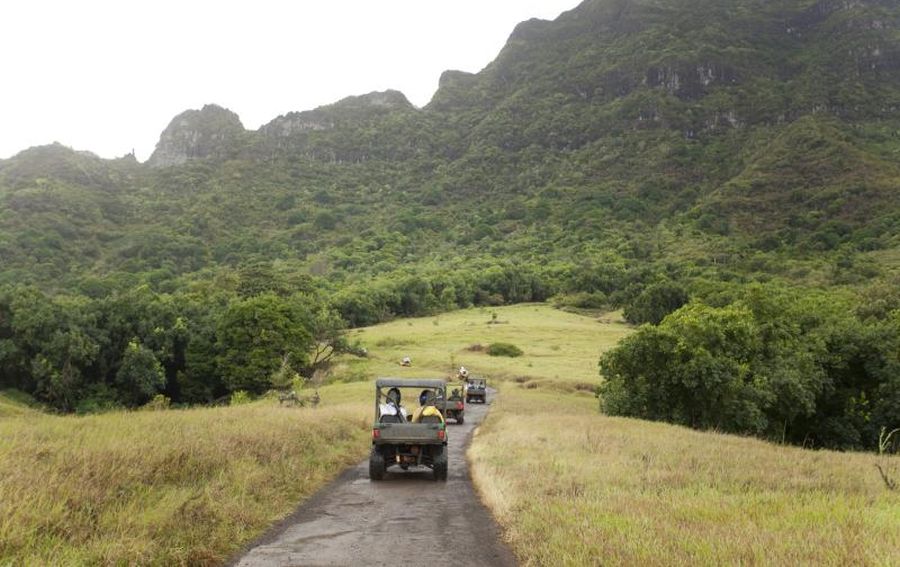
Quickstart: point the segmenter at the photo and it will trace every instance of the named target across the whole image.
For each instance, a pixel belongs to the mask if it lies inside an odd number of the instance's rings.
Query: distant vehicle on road
[[[474,377],[474,376],[467,379],[466,384],[466,389],[465,400],[467,403],[476,401],[482,403],[486,403],[486,381],[482,378]]]
[[[465,399],[459,388],[454,388],[451,392],[444,407],[444,411],[443,411],[445,419],[452,419],[458,424],[464,424],[465,404]]]

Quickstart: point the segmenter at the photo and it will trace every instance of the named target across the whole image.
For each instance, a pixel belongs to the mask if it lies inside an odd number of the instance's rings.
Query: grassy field
[[[9,417],[19,417],[33,415],[37,415],[39,411],[33,401],[30,397],[15,390],[0,390],[0,418]]]
[[[527,565],[644,564],[767,564],[900,565],[900,493],[887,490],[876,469],[877,462],[900,478],[900,457],[804,450],[740,437],[691,430],[664,424],[602,416],[592,390],[598,382],[597,357],[631,331],[616,314],[593,318],[569,314],[538,304],[504,308],[466,310],[431,318],[398,321],[355,332],[371,352],[371,357],[343,370],[350,374],[445,376],[462,363],[502,390],[485,424],[479,429],[469,455],[478,490],[503,527],[506,537],[520,561]],[[526,353],[520,358],[491,357],[468,347],[499,341],[516,344]],[[413,359],[413,368],[400,368],[396,362],[408,355]]]
[[[0,564],[218,564],[296,507],[297,503],[366,454],[371,416],[371,377],[388,375],[415,377],[448,375],[454,367],[464,363],[478,373],[515,380],[526,386],[573,392],[594,387],[598,353],[629,331],[622,323],[606,324],[539,305],[524,305],[490,310],[467,310],[435,317],[400,321],[352,332],[370,351],[369,359],[346,359],[337,366],[334,378],[345,381],[320,388],[323,404],[317,409],[283,408],[268,400],[235,407],[147,412],[119,412],[83,417],[46,415],[11,393],[0,394]],[[514,342],[526,351],[521,358],[492,357],[468,347],[498,341]],[[413,356],[413,368],[399,367],[400,358]]]
[[[900,457],[806,451],[754,440],[599,415],[593,389],[598,382],[597,356],[631,331],[616,314],[592,318],[561,312],[541,304],[470,310],[433,317],[399,321],[351,332],[369,350],[369,358],[339,360],[332,377],[340,382],[319,389],[324,403],[317,409],[282,408],[270,400],[228,408],[116,413],[84,417],[50,416],[0,393],[0,564],[219,564],[343,469],[366,455],[371,417],[371,377],[442,377],[463,364],[502,390],[469,452],[477,487],[503,527],[505,536],[524,565],[588,564],[900,564],[900,493],[887,490],[873,465],[878,463],[900,478]],[[519,358],[491,357],[478,348],[494,342],[512,342],[525,352]],[[398,366],[404,355],[414,359],[411,369]]]
[[[614,345],[631,330],[617,313],[598,318],[566,313],[542,304],[526,304],[508,307],[462,310],[434,317],[401,320],[355,331],[352,337],[360,339],[370,352],[369,360],[352,362],[350,372],[388,376],[449,376],[463,364],[475,373],[523,384],[527,387],[544,387],[569,392],[580,390],[592,391],[597,384],[597,365],[600,352]],[[516,358],[490,356],[477,349],[496,342],[517,344],[525,354]],[[403,356],[410,356],[414,364],[409,369],[398,365]]]
[[[597,415],[595,402],[570,396],[528,391],[507,385],[470,449],[469,456],[480,493],[504,527],[507,540],[524,565],[580,565],[601,563],[612,565],[783,565],[806,564],[845,565],[900,565],[900,492],[887,490],[874,466],[877,462],[900,474],[900,457],[807,450],[770,444],[759,440],[690,430],[670,425]]]
[[[217,565],[275,521],[292,511],[298,502],[366,453],[370,427],[367,404],[360,404],[362,393],[359,385],[339,385],[321,389],[323,404],[315,409],[278,407],[277,402],[264,401],[240,406],[204,409],[112,413],[84,417],[43,415],[26,408],[8,409],[19,404],[0,397],[0,522],[0,565],[152,564],[167,565]]]

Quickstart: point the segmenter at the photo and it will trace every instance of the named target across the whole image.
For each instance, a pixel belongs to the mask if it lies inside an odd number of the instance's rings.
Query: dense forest
[[[623,309],[630,322],[646,325],[603,361],[603,407],[609,412],[754,434],[817,446],[874,447],[881,427],[899,426],[896,274],[900,259],[900,7],[886,0],[588,0],[552,22],[533,20],[518,25],[495,60],[477,75],[448,70],[429,105],[416,109],[396,90],[352,97],[318,109],[279,116],[256,131],[246,130],[233,112],[212,104],[173,118],[146,164],[128,156],[108,161],[58,145],[32,148],[0,163],[0,387],[21,389],[62,412],[142,405],[160,393],[175,403],[209,403],[241,390],[259,394],[296,374],[309,377],[334,352],[363,352],[343,339],[340,329],[469,306],[550,300],[565,308]]]

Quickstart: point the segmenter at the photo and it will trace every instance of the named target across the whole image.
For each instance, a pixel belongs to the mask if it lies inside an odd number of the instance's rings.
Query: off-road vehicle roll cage
[[[372,445],[369,465],[370,479],[381,480],[388,467],[396,464],[405,470],[412,466],[425,466],[433,469],[435,480],[447,480],[447,434],[442,410],[446,411],[446,384],[443,380],[422,379],[378,378],[375,384],[375,410]],[[389,398],[389,394],[394,388],[415,392],[414,405],[419,406],[419,396],[424,393],[429,402],[422,407],[434,406],[439,412],[421,412],[417,419],[402,412],[402,394],[399,401]]]

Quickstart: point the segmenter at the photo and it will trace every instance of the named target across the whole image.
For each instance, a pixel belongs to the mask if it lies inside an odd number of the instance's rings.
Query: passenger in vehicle
[[[407,422],[408,418],[406,409],[402,407],[401,400],[402,399],[400,389],[393,387],[387,391],[385,402],[379,405],[380,421],[384,423],[400,423]]]
[[[436,401],[436,394],[431,390],[423,390],[420,394],[419,399],[420,407],[415,410],[411,422],[414,423],[444,423],[444,419],[442,415],[435,405]]]

